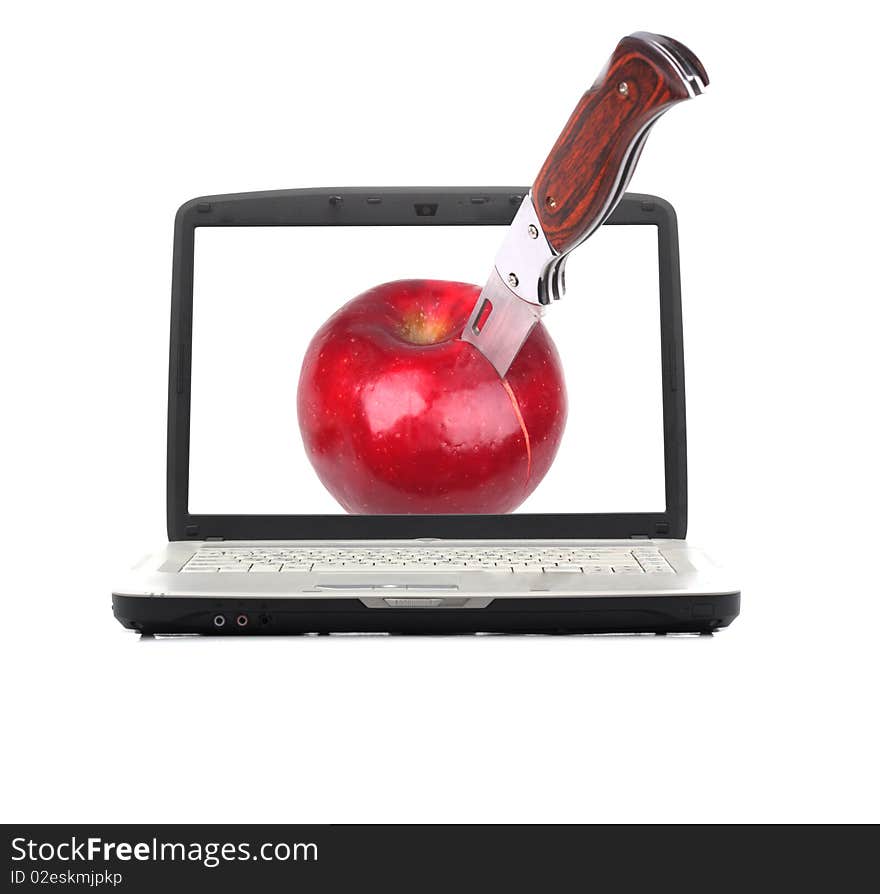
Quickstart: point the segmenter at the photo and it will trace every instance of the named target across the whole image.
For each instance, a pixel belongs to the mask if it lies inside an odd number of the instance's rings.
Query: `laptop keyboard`
[[[198,549],[180,571],[190,573],[257,573],[432,572],[467,572],[613,574],[675,574],[674,570],[656,547],[490,547],[350,548],[223,547],[205,546]]]

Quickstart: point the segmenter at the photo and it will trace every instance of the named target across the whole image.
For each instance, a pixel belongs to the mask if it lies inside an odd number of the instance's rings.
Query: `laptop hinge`
[[[224,538],[220,536],[208,536],[203,539],[206,541],[222,541]]]
[[[650,539],[648,534],[632,534],[630,538],[631,539],[638,539],[643,540]]]

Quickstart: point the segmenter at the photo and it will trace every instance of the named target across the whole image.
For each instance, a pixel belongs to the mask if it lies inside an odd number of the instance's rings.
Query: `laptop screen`
[[[483,285],[506,228],[497,226],[261,227],[211,226],[195,230],[189,484],[189,513],[257,515],[664,512],[665,496],[657,228],[651,225],[606,225],[567,259],[565,298],[549,307],[504,381],[472,346],[455,338],[479,290],[424,282],[429,279]],[[383,288],[336,312],[373,286],[410,279],[418,281]]]

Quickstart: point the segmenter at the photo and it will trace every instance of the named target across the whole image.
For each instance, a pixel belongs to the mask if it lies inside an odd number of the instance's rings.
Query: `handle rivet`
[[[621,95],[626,96],[629,94],[629,86],[627,82],[623,80],[618,86],[618,91]]]
[[[508,284],[512,287],[517,287],[519,284],[519,280],[515,273],[512,272],[508,274],[507,279]]]
[[[528,232],[529,236],[533,239],[537,239],[539,234],[536,226],[531,223],[528,227]]]
[[[556,199],[552,196],[547,196],[546,201],[546,205],[551,209],[557,208],[557,203]]]

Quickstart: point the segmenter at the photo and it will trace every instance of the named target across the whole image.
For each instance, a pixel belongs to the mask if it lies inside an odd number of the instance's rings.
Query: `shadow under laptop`
[[[435,639],[454,638],[458,639],[495,638],[506,640],[540,640],[548,638],[606,640],[610,639],[675,640],[686,639],[690,640],[713,639],[714,632],[547,632],[525,633],[487,632],[426,632],[422,633],[374,632],[306,632],[283,634],[263,634],[255,636],[204,635],[195,633],[165,634],[141,633],[138,638],[142,642],[164,641],[193,641],[216,642],[220,640],[267,640],[278,641],[312,639],[357,640],[383,638],[406,639]]]

